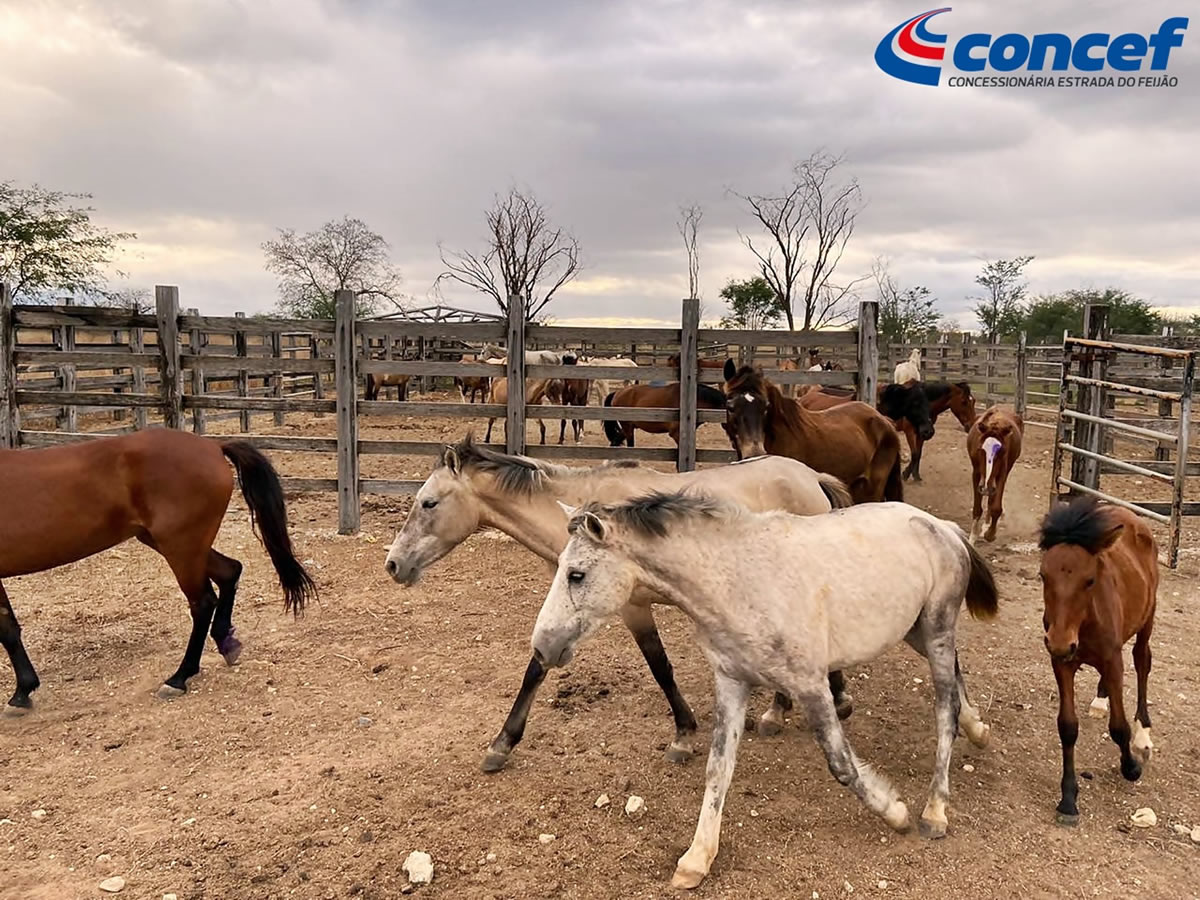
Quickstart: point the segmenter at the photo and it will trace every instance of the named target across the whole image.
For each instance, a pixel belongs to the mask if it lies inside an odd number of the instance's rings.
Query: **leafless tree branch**
[[[703,216],[703,209],[695,203],[680,209],[680,217],[676,224],[683,241],[688,261],[688,298],[699,298],[699,265],[698,242],[698,228]]]

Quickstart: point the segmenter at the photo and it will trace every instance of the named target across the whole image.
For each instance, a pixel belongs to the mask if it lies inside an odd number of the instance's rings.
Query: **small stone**
[[[853,885],[847,880],[845,880],[843,886],[844,891],[848,894],[853,893],[854,889]]]
[[[549,833],[541,833],[538,838],[540,844],[547,845],[556,840],[556,835]]]
[[[1130,820],[1135,827],[1144,828],[1149,828],[1157,825],[1157,816],[1153,809],[1147,807],[1137,809],[1131,816]]]
[[[176,893],[164,893],[162,896],[162,900],[178,900]]]
[[[125,879],[119,876],[115,876],[101,881],[98,886],[100,890],[109,893],[118,893],[124,890],[126,884]]]
[[[44,809],[35,809],[31,814],[32,818],[36,820],[40,820],[45,818],[47,814]]]
[[[962,766],[962,769],[964,772],[971,773],[975,771],[975,767],[971,764],[967,763]]]
[[[12,826],[16,824],[12,819],[4,818],[0,820],[0,826]]]
[[[373,723],[371,718],[367,716],[360,716],[356,721],[356,726],[362,728],[366,728],[370,727]]]
[[[190,827],[196,825],[196,819],[193,817],[189,817],[181,822],[181,827]]]
[[[1195,826],[1197,827],[1193,828],[1190,834],[1190,840],[1194,843],[1200,844],[1200,826]]]
[[[751,809],[749,813],[751,817],[756,818],[759,816],[759,812],[755,809]]]
[[[497,858],[496,854],[494,852],[490,852],[486,855],[485,859],[487,863],[494,863]]]
[[[372,843],[374,840],[374,836],[372,830],[364,830],[360,837],[360,843]]]
[[[112,858],[110,854],[106,853],[101,853],[96,858],[96,862],[99,864],[106,864],[110,862]]]
[[[1185,836],[1190,834],[1192,829],[1188,826],[1183,824],[1176,824],[1172,826],[1175,833]]]
[[[881,890],[886,890],[888,887],[888,880],[880,879],[877,884],[878,888]]]
[[[611,801],[609,795],[603,792],[596,800],[594,804],[594,808],[602,809],[608,807]]]
[[[636,795],[631,795],[627,800],[625,807],[625,811],[626,815],[634,818],[644,815],[646,807],[644,799]]]
[[[429,883],[433,880],[434,868],[431,856],[427,853],[422,851],[412,851],[402,863],[402,870],[408,873],[409,884],[418,884]]]

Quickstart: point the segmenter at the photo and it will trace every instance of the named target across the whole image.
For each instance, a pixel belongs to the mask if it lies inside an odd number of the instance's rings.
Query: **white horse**
[[[589,394],[589,402],[594,395],[597,406],[603,406],[605,397],[616,388],[612,385],[626,386],[633,383],[633,378],[621,380],[607,379],[592,379]],[[603,358],[579,359],[577,364],[581,366],[593,366],[637,368],[637,364],[634,360],[622,357],[615,358]]]
[[[701,646],[715,672],[716,704],[705,794],[693,842],[678,862],[672,884],[693,889],[705,878],[717,853],[722,810],[744,724],[745,703],[753,686],[766,685],[799,701],[835,777],[897,832],[911,828],[908,810],[889,781],[856,758],[844,734],[825,681],[828,670],[870,661],[903,639],[929,659],[935,693],[937,744],[931,793],[920,820],[920,832],[929,838],[946,835],[950,761],[956,721],[970,708],[956,657],[955,629],[962,600],[975,616],[994,617],[998,599],[991,573],[957,526],[903,503],[870,503],[806,519],[782,513],[753,513],[719,500],[680,493],[655,493],[616,506],[589,505],[571,514],[570,535],[531,638],[534,656],[548,666],[566,665],[579,642],[625,605],[636,588],[650,588],[692,618]]]
[[[433,472],[417,493],[407,519],[388,551],[385,570],[398,583],[408,586],[481,527],[499,528],[553,566],[568,540],[567,519],[558,503],[579,505],[590,500],[618,502],[650,490],[669,490],[689,486],[732,499],[752,509],[783,509],[799,515],[817,515],[852,503],[843,483],[787,457],[767,457],[686,473],[662,472],[635,464],[607,464],[593,468],[561,466],[523,456],[507,455],[476,444],[468,437],[456,446],[446,448]],[[673,712],[676,734],[666,753],[668,759],[679,763],[691,757],[696,722],[690,707],[678,689],[649,605],[663,599],[640,591],[621,612]],[[532,658],[514,705],[498,736],[492,741],[482,766],[485,772],[503,768],[523,734],[530,709],[546,670]],[[759,729],[766,735],[780,731],[790,699],[777,694]],[[828,681],[841,715],[849,716],[853,708],[840,672],[831,672]]]
[[[908,359],[898,364],[894,369],[893,384],[903,385],[911,381],[922,381],[920,365],[922,357],[920,348],[913,350]]]

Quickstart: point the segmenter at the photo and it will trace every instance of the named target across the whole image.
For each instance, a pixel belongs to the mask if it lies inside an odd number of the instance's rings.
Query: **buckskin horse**
[[[903,499],[899,435],[886,418],[868,404],[853,401],[820,411],[807,410],[802,403],[787,397],[756,368],[745,366],[738,369],[732,359],[725,362],[726,431],[739,458],[770,454],[788,456],[841,479],[848,486],[856,503]]]
[[[1158,548],[1149,526],[1132,512],[1086,497],[1053,508],[1042,523],[1039,545],[1043,552],[1040,573],[1043,586],[1045,646],[1049,652],[1059,694],[1058,730],[1062,747],[1061,799],[1057,807],[1058,824],[1071,825],[1078,823],[1078,787],[1073,756],[1079,728],[1074,695],[1075,676],[1081,665],[1089,665],[1100,672],[1100,688],[1091,709],[1104,711],[1104,697],[1108,699],[1109,734],[1120,750],[1122,776],[1131,782],[1139,779],[1153,749],[1146,686],[1151,667],[1150,637],[1153,629],[1158,581]],[[1132,653],[1137,682],[1135,729],[1132,735],[1124,708],[1122,647],[1136,635]]]
[[[74,562],[134,538],[164,556],[189,604],[193,626],[182,663],[158,691],[163,698],[185,693],[188,679],[197,673],[207,631],[230,666],[237,661],[243,646],[234,633],[232,611],[243,564],[211,548],[232,495],[233,477],[226,459],[236,468],[245,500],[284,590],[285,609],[297,614],[317,592],[314,583],[293,552],[287,529],[284,496],[277,474],[266,457],[248,443],[236,440],[219,442],[184,432],[157,428],[126,435],[43,449],[0,451],[0,486],[8,513],[0,519],[0,579],[33,573]],[[31,708],[30,695],[40,683],[22,642],[21,630],[4,589],[0,583],[0,642],[8,652],[16,679],[16,690],[4,711],[15,715]]]

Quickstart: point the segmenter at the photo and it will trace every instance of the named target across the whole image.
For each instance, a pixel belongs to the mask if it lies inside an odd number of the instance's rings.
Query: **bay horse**
[[[730,358],[724,368],[727,421],[724,427],[739,458],[767,453],[791,457],[841,479],[848,486],[856,503],[903,499],[899,435],[891,424],[869,404],[853,401],[820,411],[807,410],[801,402],[783,396],[778,387],[763,376],[761,369],[744,366],[739,369]]]
[[[929,401],[931,419],[934,424],[942,412],[950,410],[965,431],[969,431],[977,417],[974,398],[969,384],[965,382],[951,383],[942,381],[918,382]],[[899,430],[905,435],[910,451],[910,462],[903,472],[905,480],[911,477],[914,481],[921,482],[920,465],[925,439],[905,419],[898,423]]]
[[[604,406],[679,409],[680,387],[679,381],[665,384],[636,384],[619,389],[605,396]],[[637,428],[653,434],[667,433],[678,446],[680,421],[615,421],[605,420],[602,425],[611,447],[629,446],[634,448],[634,433]],[[725,398],[721,391],[707,384],[697,382],[697,408],[714,410],[725,409]]]
[[[0,485],[9,514],[0,518],[0,579],[21,576],[74,562],[134,538],[164,556],[188,602],[193,626],[182,663],[160,688],[159,696],[170,697],[186,693],[188,679],[198,672],[207,631],[229,665],[236,663],[242,650],[232,622],[233,604],[243,564],[211,548],[232,495],[233,479],[227,459],[237,471],[247,506],[283,587],[285,608],[298,615],[317,587],[294,554],[287,529],[284,495],[277,474],[266,457],[248,443],[236,440],[219,442],[180,431],[157,428],[125,435],[42,449],[0,451]],[[4,589],[0,583],[0,642],[8,653],[16,679],[16,690],[4,711],[15,714],[28,710],[39,681],[21,639],[21,630]]]
[[[851,388],[838,388],[814,384],[805,386],[798,399],[805,408],[813,410],[821,410],[856,401],[856,392]]]
[[[477,395],[486,402],[490,388],[491,376],[454,376],[454,383],[460,392],[463,402],[474,404]],[[489,359],[482,359],[480,355],[464,355],[460,361],[465,363],[484,362],[492,361]]]
[[[857,758],[842,728],[825,681],[828,670],[869,662],[903,640],[928,659],[934,687],[937,743],[930,794],[918,823],[924,837],[943,838],[948,828],[949,771],[957,721],[968,702],[956,655],[956,627],[961,605],[980,618],[994,618],[999,606],[992,573],[958,526],[902,503],[867,504],[807,518],[780,512],[752,512],[730,502],[687,492],[654,492],[617,504],[592,503],[568,511],[570,536],[530,638],[534,656],[545,666],[567,665],[578,644],[620,611],[636,587],[650,588],[693,620],[698,641],[715,674],[715,710],[704,797],[692,844],[676,864],[672,886],[695,889],[707,875],[718,850],[722,812],[731,781],[750,691],[758,685],[789,695],[801,705],[832,774],[890,827],[900,833],[912,828],[908,810],[887,778]]]
[[[1013,409],[997,406],[988,409],[972,426],[967,435],[967,451],[972,464],[973,518],[970,540],[974,541],[979,537],[983,515],[983,497],[988,497],[989,524],[981,539],[992,542],[996,536],[998,522],[1003,512],[1003,497],[1008,475],[1022,452],[1023,420]]]
[[[1078,823],[1078,787],[1073,756],[1079,728],[1074,695],[1075,676],[1081,665],[1089,665],[1100,672],[1100,688],[1091,708],[1104,710],[1107,697],[1110,736],[1120,749],[1122,777],[1137,781],[1153,750],[1147,701],[1147,684],[1151,666],[1150,638],[1153,628],[1159,575],[1157,546],[1150,527],[1132,512],[1087,497],[1054,507],[1042,522],[1039,545],[1043,552],[1040,573],[1043,586],[1045,646],[1049,652],[1059,694],[1058,730],[1062,747],[1061,799],[1057,807],[1057,823],[1070,826]],[[1124,709],[1122,648],[1134,635],[1133,658],[1137,681],[1137,702],[1133,735]]]
[[[475,443],[469,435],[456,446],[447,446],[415,497],[405,523],[389,549],[384,569],[393,580],[406,587],[415,584],[427,568],[448,554],[482,526],[500,529],[553,566],[568,540],[567,519],[558,503],[580,504],[592,498],[612,503],[652,489],[691,486],[713,495],[727,497],[753,509],[783,509],[798,515],[819,515],[853,502],[841,481],[789,458],[768,457],[685,473],[665,472],[625,461],[593,467],[569,467],[497,452]],[[692,756],[696,719],[678,689],[650,607],[661,599],[649,592],[637,591],[621,614],[670,706],[676,733],[665,754],[670,761],[681,762]],[[483,763],[483,772],[493,772],[503,768],[523,735],[530,710],[547,671],[531,657],[521,688],[501,731],[492,742]],[[778,733],[791,706],[790,699],[778,693],[758,726],[764,735]],[[840,671],[831,671],[827,682],[840,717],[850,716],[853,706]],[[987,725],[964,724],[973,741],[986,741]]]
[[[561,398],[561,404],[567,406],[587,406],[592,383],[587,379],[577,378],[562,379]],[[580,443],[584,428],[584,419],[572,419],[573,438],[576,444]],[[563,365],[577,365],[578,360],[576,356],[568,354],[563,357]],[[559,444],[563,445],[565,438],[566,418],[560,420],[560,431]]]
[[[723,366],[723,360],[715,359],[697,358],[697,375],[704,378],[704,370],[716,370],[719,372]],[[679,352],[668,356],[667,365],[676,369],[680,369],[681,365]]]
[[[408,386],[412,376],[408,374],[383,374],[367,373],[365,377],[365,389],[364,400],[373,401],[378,399],[380,388],[384,387],[393,386],[397,388],[397,401],[407,401]]]

